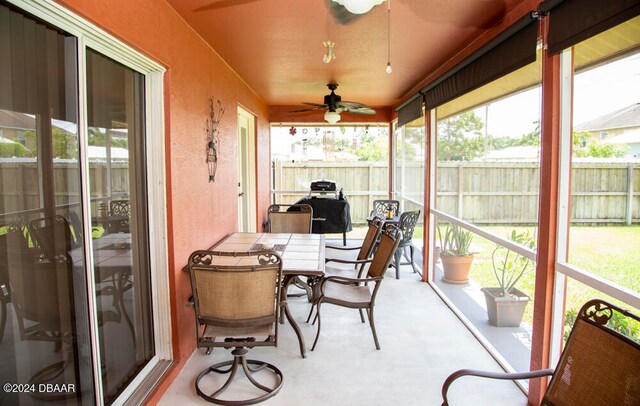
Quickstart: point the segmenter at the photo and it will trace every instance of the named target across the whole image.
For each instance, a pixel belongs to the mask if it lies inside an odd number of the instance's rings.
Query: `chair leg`
[[[362,323],[365,323],[364,315],[363,313],[363,309],[360,308],[359,310],[358,308],[361,320]]]
[[[314,304],[312,304],[310,310],[308,317],[306,321],[306,323],[309,323],[310,320],[312,315],[313,315],[313,311],[316,305]]]
[[[417,271],[414,260],[414,246],[412,245],[409,246],[410,252],[410,262],[414,273],[417,273]]]
[[[321,326],[321,322],[320,311],[321,304],[320,301],[317,305],[316,313],[316,317],[318,324],[317,332],[316,335],[311,351],[315,351],[314,350],[317,344],[319,338]]]
[[[281,371],[273,365],[261,361],[246,359],[247,348],[236,348],[231,352],[234,356],[233,361],[222,362],[209,367],[199,374],[195,384],[197,394],[207,401],[218,404],[227,405],[246,405],[258,403],[274,396],[281,389],[283,382],[283,375]],[[253,385],[266,393],[255,398],[242,400],[231,400],[218,398],[231,384],[239,369],[241,365],[247,378]],[[225,383],[218,389],[209,394],[200,388],[200,382],[202,378],[212,372],[220,374],[230,374]],[[267,369],[278,378],[278,382],[271,388],[260,383],[253,377],[253,373],[265,369]],[[256,366],[253,369],[250,365]]]
[[[2,317],[0,320],[0,343],[2,343],[4,335],[6,324],[7,316],[8,318],[7,311],[7,302],[1,299],[0,300],[0,306],[2,309]],[[1,295],[3,293],[1,292],[0,292]]]
[[[368,307],[367,311],[369,318],[369,322],[372,332],[374,340],[375,345],[377,350],[380,350],[380,347],[375,327],[374,320],[373,310],[373,306],[369,308]]]
[[[396,250],[395,254],[394,252],[394,260],[396,271],[396,279],[399,279],[399,272],[401,260],[401,253],[399,250]]]

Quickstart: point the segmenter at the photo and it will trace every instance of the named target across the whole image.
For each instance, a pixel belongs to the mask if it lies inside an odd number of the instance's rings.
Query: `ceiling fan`
[[[319,110],[327,110],[324,116],[325,120],[331,124],[335,124],[341,119],[340,114],[344,112],[355,114],[375,114],[375,110],[361,103],[346,101],[342,101],[340,96],[335,93],[335,91],[339,84],[331,83],[327,84],[327,86],[332,93],[324,96],[324,104],[310,103],[308,102],[302,103],[313,107],[291,111],[292,113],[305,112]]]
[[[357,19],[367,12],[373,7],[382,3],[385,0],[326,0],[327,6],[333,19],[339,24],[344,25],[349,23]],[[193,10],[195,12],[208,11],[257,2],[262,0],[217,0]]]

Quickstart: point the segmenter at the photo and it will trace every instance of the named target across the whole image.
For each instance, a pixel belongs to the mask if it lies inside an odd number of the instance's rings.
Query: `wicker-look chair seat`
[[[236,327],[227,327],[207,325],[202,335],[203,340],[207,340],[214,339],[218,337],[241,337],[245,336],[258,337],[264,337],[266,338],[274,335],[275,331],[273,323],[256,326]]]
[[[226,405],[245,405],[257,403],[274,396],[283,385],[283,373],[272,364],[246,358],[249,348],[260,346],[277,346],[280,289],[282,282],[282,260],[275,251],[233,252],[195,251],[189,258],[189,270],[193,295],[193,303],[195,311],[197,344],[198,348],[207,348],[207,355],[216,347],[232,349],[233,360],[221,362],[210,366],[199,374],[195,384],[196,393],[209,402]],[[250,383],[264,393],[254,397],[240,400],[222,397],[224,392],[231,386],[237,373],[241,368]],[[221,385],[212,384],[210,379],[202,379],[211,374],[228,374],[227,380]],[[264,377],[259,381],[253,374],[259,371],[272,377]]]
[[[325,303],[330,303],[351,308],[358,308],[366,306],[371,302],[372,294],[372,288],[368,285],[351,285],[352,278],[343,278],[342,280],[350,284],[348,285],[340,284],[341,278],[337,277],[330,280],[337,283],[329,283],[325,285],[323,301]]]
[[[614,316],[622,323],[640,325],[640,316],[600,300],[590,300],[580,310],[556,368],[536,371],[517,373],[499,373],[464,369],[454,372],[445,381],[442,388],[443,406],[449,406],[448,393],[451,383],[464,376],[474,376],[505,380],[528,379],[552,376],[541,404],[548,406],[569,406],[640,405],[640,343],[611,328],[607,325]]]
[[[314,350],[319,340],[321,327],[321,307],[323,303],[327,303],[345,307],[359,309],[361,320],[364,324],[363,310],[367,311],[369,321],[376,349],[380,348],[374,322],[374,313],[375,299],[382,282],[384,274],[392,259],[402,235],[401,231],[395,226],[389,224],[382,235],[378,248],[373,258],[369,260],[357,261],[355,263],[369,263],[366,277],[359,278],[334,276],[325,276],[314,288],[313,306],[317,307],[316,319],[318,323],[318,327],[312,350]],[[310,319],[312,313],[310,313],[308,320]]]

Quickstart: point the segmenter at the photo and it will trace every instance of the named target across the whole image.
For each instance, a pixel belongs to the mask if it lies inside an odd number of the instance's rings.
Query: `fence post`
[[[372,199],[373,177],[373,167],[372,163],[368,163],[368,187],[367,202],[367,206],[365,209],[365,219],[367,216],[367,209],[371,208],[372,206]]]
[[[627,199],[626,210],[625,225],[632,225],[633,203],[633,181],[634,165],[630,163],[627,167]]]
[[[463,219],[463,199],[464,189],[463,191],[464,185],[464,163],[461,161],[458,166],[458,193],[457,216],[458,218]]]

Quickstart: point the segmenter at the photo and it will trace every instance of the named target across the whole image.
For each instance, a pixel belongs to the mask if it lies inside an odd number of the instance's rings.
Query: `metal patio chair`
[[[626,323],[640,323],[640,316],[596,298],[583,305],[579,312],[557,366],[553,369],[518,373],[500,373],[465,369],[454,372],[445,381],[442,388],[443,406],[449,406],[448,393],[453,382],[464,376],[473,376],[506,380],[530,379],[551,376],[550,380],[541,404],[551,406],[571,406],[636,405],[640,404],[640,344],[637,337],[631,338],[613,329],[607,324],[614,319],[622,320]]]
[[[277,346],[278,338],[278,319],[280,308],[279,302],[282,274],[282,260],[275,251],[235,252],[195,251],[190,256],[188,265],[192,289],[195,314],[197,348],[207,348],[207,354],[213,347],[232,348],[233,359],[212,365],[200,373],[195,383],[196,393],[209,402],[220,404],[244,405],[256,403],[274,396],[283,385],[283,373],[272,364],[247,358],[248,349],[259,346]],[[252,385],[261,390],[261,395],[249,399],[239,400],[223,399],[221,396],[230,386],[240,367]],[[228,379],[221,385],[215,385],[203,378],[212,373],[217,374],[229,374]],[[260,383],[253,373],[263,370],[269,372],[275,384]]]
[[[401,240],[394,256],[393,266],[396,268],[396,279],[399,279],[399,270],[401,265],[406,264],[411,264],[414,273],[418,272],[414,260],[414,255],[415,247],[412,241],[414,230],[420,215],[420,210],[414,211],[404,212],[401,214],[398,226],[402,232],[403,236]],[[410,252],[409,262],[402,263],[402,255],[406,256],[406,248],[409,248]]]
[[[392,260],[402,235],[401,231],[395,226],[389,225],[382,234],[377,250],[368,268],[366,277],[360,278],[354,278],[338,276],[330,276],[323,278],[317,286],[314,301],[317,311],[316,315],[318,327],[314,343],[311,350],[315,349],[320,336],[321,322],[321,305],[326,303],[360,310],[361,321],[364,322],[362,311],[366,309],[376,348],[380,349],[374,322],[374,312],[375,300],[386,270]]]
[[[296,204],[292,205],[280,204],[272,204],[268,209],[269,233],[302,233],[307,234],[311,233],[312,225],[313,211],[311,206],[306,204]]]

